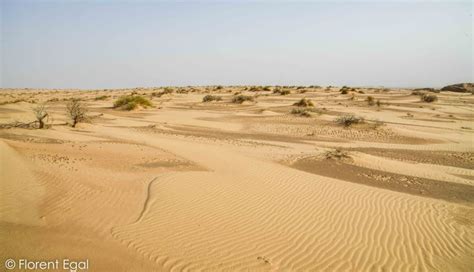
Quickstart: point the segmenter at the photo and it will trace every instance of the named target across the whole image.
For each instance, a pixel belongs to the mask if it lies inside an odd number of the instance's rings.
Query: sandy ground
[[[435,103],[424,103],[409,90],[357,89],[364,93],[340,94],[339,88],[292,88],[289,95],[274,94],[270,91],[249,92],[240,87],[220,88],[179,88],[161,96],[151,96],[162,89],[104,90],[3,90],[0,94],[0,123],[31,122],[34,118],[31,108],[46,101],[50,114],[48,129],[0,128],[1,171],[0,220],[1,258],[44,260],[62,258],[89,260],[91,271],[470,271],[474,266],[474,95],[442,92]],[[121,95],[132,92],[152,98],[154,107],[124,112],[112,108],[113,101]],[[71,128],[65,113],[65,103],[73,97],[81,99],[89,109],[90,121]],[[291,114],[292,104],[304,97],[311,99],[315,105],[310,118]],[[335,118],[348,113],[364,117],[367,122],[346,128],[334,122]],[[230,102],[235,92],[256,96],[256,102],[234,104]],[[222,96],[223,101],[203,103],[201,98],[210,93]],[[369,106],[365,100],[369,95],[382,102],[381,106]]]

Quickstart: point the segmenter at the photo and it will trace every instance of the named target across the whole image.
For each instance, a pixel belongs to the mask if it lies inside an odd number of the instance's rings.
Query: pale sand
[[[262,92],[256,103],[231,104],[232,93],[242,88],[235,87],[214,92],[223,96],[222,102],[201,103],[206,90],[198,87],[195,92],[167,94],[153,99],[156,108],[127,112],[110,109],[115,98],[132,90],[93,91],[3,90],[0,102],[23,98],[28,102],[0,105],[0,123],[34,121],[29,100],[44,101],[53,98],[81,97],[90,108],[91,122],[72,128],[65,124],[64,101],[49,101],[54,126],[48,129],[0,129],[1,178],[0,217],[1,258],[27,258],[36,260],[62,258],[89,259],[91,271],[463,271],[474,268],[474,150],[473,95],[441,92],[438,103],[422,103],[408,90],[379,91],[366,89],[353,100],[334,89],[309,89],[304,95],[293,89],[291,95],[283,96]],[[371,123],[347,129],[335,124],[332,120],[343,113],[351,113],[386,122],[384,126],[373,128]],[[289,114],[292,104],[302,97],[311,98],[321,113],[308,118]],[[339,160],[324,158],[326,152],[343,147],[351,158]],[[369,94],[387,103],[380,108],[368,106],[364,100]],[[141,89],[136,92],[148,95],[159,90]],[[110,95],[105,101],[94,101],[95,96]]]

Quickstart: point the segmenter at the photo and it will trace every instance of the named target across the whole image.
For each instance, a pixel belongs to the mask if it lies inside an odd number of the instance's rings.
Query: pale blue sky
[[[213,84],[232,85],[335,85],[408,87],[441,86],[454,83],[473,81],[473,2],[415,2],[411,1],[385,2],[275,2],[271,1],[249,2],[228,2],[88,1],[1,1],[1,71],[0,86],[6,87],[55,88],[101,88],[180,85],[209,85]]]

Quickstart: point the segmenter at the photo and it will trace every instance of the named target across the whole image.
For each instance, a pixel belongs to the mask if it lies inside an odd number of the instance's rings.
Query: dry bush
[[[238,104],[242,104],[243,102],[248,101],[253,102],[255,100],[253,96],[240,95],[236,95],[238,96],[233,97],[232,102]]]
[[[310,117],[313,115],[310,113],[319,113],[316,109],[308,108],[293,108],[290,113],[294,115],[297,115],[305,117]]]
[[[66,112],[72,122],[71,126],[74,127],[78,124],[77,123],[83,122],[87,121],[88,117],[87,116],[87,109],[83,103],[79,100],[75,99],[72,99],[67,103],[66,108]]]
[[[101,95],[103,96],[98,96],[93,99],[97,101],[100,100],[105,100],[110,97],[107,95]]]
[[[294,106],[303,107],[313,107],[314,105],[312,101],[308,99],[304,98],[301,99],[301,100],[293,104]]]
[[[45,104],[40,104],[32,109],[39,124],[38,127],[39,129],[43,129],[45,125],[44,119],[46,119],[49,115],[48,110]]]
[[[339,149],[334,149],[336,150],[327,151],[324,155],[326,159],[334,159],[339,160],[346,159],[350,159],[349,153],[343,150]]]
[[[335,119],[336,123],[337,123],[346,127],[349,127],[353,125],[354,124],[359,124],[364,122],[364,118],[359,116],[356,116],[351,114],[347,114],[339,117]]]
[[[291,91],[290,90],[282,89],[275,89],[273,92],[273,93],[282,95],[286,95],[291,94]]]
[[[203,97],[202,102],[220,101],[223,99],[219,96],[211,95],[207,95]]]
[[[421,101],[423,102],[425,102],[429,103],[434,102],[438,100],[438,97],[436,95],[432,94],[423,94],[421,97]]]
[[[344,86],[340,89],[340,93],[343,94],[348,94],[350,91],[355,92],[356,90],[356,89],[345,86]]]
[[[374,97],[370,96],[369,95],[366,99],[367,102],[369,106],[371,106],[375,105],[375,101]]]

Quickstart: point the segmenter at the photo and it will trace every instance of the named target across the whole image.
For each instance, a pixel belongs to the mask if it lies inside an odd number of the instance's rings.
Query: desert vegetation
[[[344,126],[345,127],[349,127],[355,124],[360,124],[364,122],[365,121],[363,117],[358,116],[351,114],[345,114],[347,115],[340,116],[335,119],[335,121],[336,123]]]
[[[438,97],[436,95],[432,94],[423,94],[421,97],[421,101],[424,102],[430,103],[434,102],[438,100]]]
[[[375,105],[375,100],[373,96],[368,96],[366,99],[368,105],[371,106]]]
[[[128,110],[128,111],[136,109],[139,107],[148,108],[148,107],[152,107],[153,105],[150,100],[142,96],[138,95],[125,95],[127,96],[122,96],[117,99],[113,104],[113,108],[124,110]]]
[[[66,108],[66,112],[71,121],[71,126],[74,128],[79,123],[87,121],[88,119],[87,113],[88,111],[86,107],[80,100],[76,99],[72,99],[67,103]]]
[[[256,99],[252,96],[242,95],[238,95],[233,97],[232,102],[237,104],[241,104],[245,102],[254,102],[255,100]]]
[[[294,115],[306,117],[311,117],[312,115],[312,113],[319,113],[316,109],[312,108],[295,108],[291,110],[290,113]]]
[[[40,104],[38,105],[32,109],[37,121],[38,121],[38,127],[39,129],[43,129],[45,127],[45,123],[44,121],[49,115],[48,110],[45,104]]]
[[[217,101],[221,101],[222,99],[222,97],[221,96],[211,95],[207,95],[203,97],[202,102],[208,102]]]
[[[314,106],[313,102],[309,99],[305,98],[302,98],[302,99],[297,102],[296,101],[293,105],[295,106],[302,107],[312,107]]]

